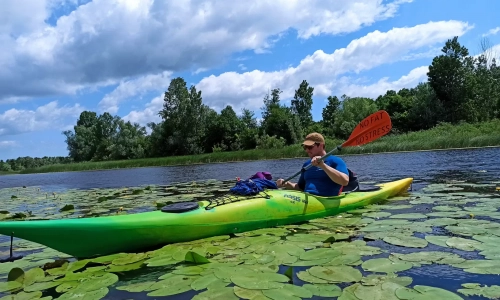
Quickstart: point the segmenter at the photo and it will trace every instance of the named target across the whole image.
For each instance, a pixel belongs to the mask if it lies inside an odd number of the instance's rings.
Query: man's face
[[[314,145],[310,146],[303,145],[304,150],[305,150],[310,158],[311,158],[315,156],[320,156],[322,148],[320,143],[315,143]]]

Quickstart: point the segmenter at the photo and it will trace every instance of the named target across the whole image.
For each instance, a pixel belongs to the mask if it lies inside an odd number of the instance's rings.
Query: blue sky
[[[453,0],[432,1],[428,0],[282,1],[240,1],[206,1],[58,0],[3,0],[0,18],[0,160],[21,157],[66,156],[68,152],[61,131],[72,128],[82,110],[95,111],[100,114],[106,111],[142,125],[159,119],[157,113],[162,107],[162,93],[167,89],[171,79],[180,76],[201,90],[204,103],[217,110],[229,105],[239,114],[244,107],[253,110],[258,118],[264,94],[276,86],[283,90],[283,101],[288,102],[303,79],[307,80],[314,88],[313,119],[319,120],[328,95],[366,96],[375,98],[389,89],[411,88],[426,80],[427,67],[448,39],[457,36],[473,55],[480,54],[479,44],[482,38],[488,38],[495,54],[500,56],[500,22],[495,14],[500,8],[500,1],[482,0],[478,6],[471,1]]]

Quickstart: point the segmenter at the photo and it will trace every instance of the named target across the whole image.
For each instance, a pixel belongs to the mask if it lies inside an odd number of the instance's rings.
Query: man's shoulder
[[[331,155],[326,158],[325,157],[325,162],[341,163],[345,163],[341,158],[336,156]]]

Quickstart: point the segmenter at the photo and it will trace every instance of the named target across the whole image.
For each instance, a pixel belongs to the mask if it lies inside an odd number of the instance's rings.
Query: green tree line
[[[409,89],[405,88],[398,91],[390,90],[374,99],[365,97],[329,96],[322,112],[322,120],[313,121],[311,110],[313,102],[314,88],[304,79],[297,88],[289,106],[285,105],[281,100],[282,89],[276,87],[264,95],[261,119],[259,123],[254,112],[244,107],[239,116],[229,104],[218,113],[203,103],[202,93],[193,86],[188,87],[184,79],[180,77],[172,79],[164,96],[163,107],[158,113],[162,120],[158,123],[150,122],[145,126],[125,121],[106,112],[101,115],[91,111],[82,112],[73,130],[64,131],[69,154],[67,158],[39,158],[47,164],[92,161],[116,160],[185,155],[237,150],[278,148],[300,142],[307,133],[315,131],[332,138],[346,139],[360,120],[381,108],[390,114],[393,124],[392,134],[429,129],[442,122],[457,124],[461,122],[474,123],[500,118],[500,67],[487,50],[478,56],[470,55],[468,49],[459,43],[457,36],[446,42],[438,56],[434,57],[428,71],[428,81]],[[37,159],[19,158],[15,160],[0,161],[0,170],[16,170],[31,167]]]

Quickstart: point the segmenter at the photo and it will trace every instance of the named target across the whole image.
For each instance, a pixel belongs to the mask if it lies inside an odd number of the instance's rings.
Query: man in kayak
[[[344,186],[347,186],[349,182],[349,172],[345,163],[341,158],[331,155],[320,161],[319,159],[326,154],[325,147],[325,140],[321,134],[315,132],[306,136],[305,141],[301,144],[311,159],[302,164],[304,169],[309,163],[313,166],[302,172],[297,183],[288,182],[283,183],[284,179],[280,178],[275,182],[279,188],[298,190],[321,196],[334,196],[339,195],[342,191]]]

